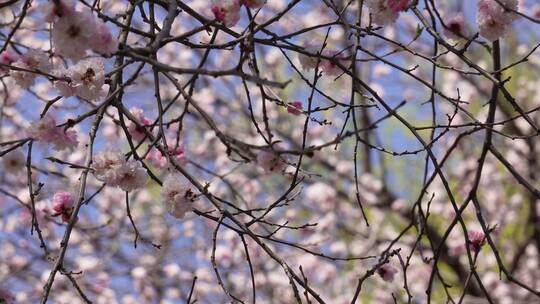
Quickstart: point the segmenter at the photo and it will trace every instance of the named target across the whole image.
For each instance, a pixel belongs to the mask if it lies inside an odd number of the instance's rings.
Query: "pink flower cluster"
[[[193,208],[193,203],[196,198],[196,195],[186,183],[182,182],[182,177],[178,174],[168,174],[164,181],[161,192],[161,200],[165,207],[168,213],[177,218],[183,218],[187,212]]]
[[[0,54],[0,76],[6,75],[10,71],[10,76],[14,79],[16,84],[25,89],[33,85],[35,78],[40,74],[35,72],[48,73],[51,68],[51,65],[49,61],[49,56],[41,50],[35,49],[29,49],[25,55],[19,55],[7,50]],[[10,65],[15,68],[6,67],[5,65]]]
[[[123,154],[119,151],[106,151],[97,154],[94,158],[93,171],[96,178],[109,186],[118,187],[125,191],[130,191],[144,187],[147,181],[147,176],[145,171],[140,162],[133,159],[126,160]]]
[[[377,272],[382,279],[387,282],[393,282],[395,276],[398,272],[398,270],[389,263],[386,263],[377,269]]]
[[[504,36],[511,25],[513,21],[517,19],[517,15],[512,11],[517,11],[518,7],[518,0],[501,0],[501,2],[504,6],[493,0],[479,0],[478,5],[478,10],[477,21],[479,28],[480,35],[489,40],[494,41]]]
[[[321,50],[321,46],[317,46],[317,42],[311,41],[304,44],[304,50],[312,54],[311,56],[300,53],[298,58],[301,65],[304,70],[308,70],[315,69],[318,63],[320,68],[326,75],[333,76],[337,76],[342,73],[342,69],[333,61],[326,59],[320,59],[319,61],[316,55],[320,53]],[[335,50],[324,50],[322,53],[323,56],[331,58],[336,61],[344,64],[346,61],[345,57],[339,52]]]
[[[95,100],[101,97],[103,92],[102,88],[105,82],[104,61],[99,58],[88,58],[80,61],[76,64],[66,69],[62,67],[54,72],[57,77],[67,79],[56,81],[55,86],[61,95],[65,97],[69,97],[75,95],[81,98],[89,100]]]
[[[31,124],[27,131],[28,136],[38,141],[43,143],[47,143],[53,145],[53,149],[58,151],[67,149],[71,149],[75,148],[78,144],[77,133],[73,130],[66,130],[62,127],[57,127],[57,123],[52,115],[47,115],[38,121]]]
[[[298,116],[302,114],[302,103],[299,101],[294,101],[292,104],[288,105],[287,109],[288,113]]]
[[[12,77],[19,86],[23,88],[29,88],[34,82],[38,74],[34,73],[35,70],[47,73],[50,70],[51,66],[49,62],[49,57],[43,51],[35,49],[30,49],[27,53],[19,57],[16,61],[12,63],[13,66],[22,69],[18,70],[14,69],[11,73]]]
[[[86,50],[90,49],[99,54],[110,56],[118,50],[118,41],[114,38],[106,25],[101,21],[97,19],[89,12],[77,12],[71,2],[64,0],[58,1],[51,1],[45,4],[42,9],[45,16],[45,20],[53,23],[52,32],[52,37],[55,53],[71,59],[78,60],[86,56]]]
[[[468,34],[467,31],[465,24],[465,19],[464,15],[461,13],[451,17],[448,21],[445,21],[446,28],[444,30],[444,35],[449,38],[454,40],[458,40],[464,38]]]
[[[142,127],[132,122],[128,125],[128,129],[129,133],[134,140],[139,141],[143,140],[145,137],[144,127],[146,126],[150,126],[151,125],[151,121],[144,116],[144,112],[142,109],[134,107],[130,109],[131,114],[135,116],[137,120],[137,121]]]
[[[405,10],[409,4],[411,0],[368,0],[364,2],[370,10],[371,16],[374,23],[381,26],[390,24],[394,23],[397,19],[400,12]]]
[[[67,222],[70,220],[74,207],[74,200],[73,195],[69,192],[57,192],[53,197],[52,204],[53,202],[53,210],[55,213],[51,216],[61,216],[63,222]]]
[[[286,164],[280,155],[276,154],[271,150],[261,149],[257,156],[257,163],[267,172],[276,172],[280,171],[285,168]]]
[[[9,72],[9,68],[3,65],[10,65],[19,59],[19,55],[10,51],[7,50],[1,53],[0,54],[0,76],[2,76],[8,73]]]
[[[325,75],[332,76],[338,76],[343,73],[342,69],[334,62],[336,61],[338,62],[343,65],[346,63],[345,57],[340,53],[336,51],[329,50],[323,52],[324,57],[325,56],[330,57],[335,61],[327,60],[325,59],[321,61],[321,68]]]
[[[145,159],[151,162],[155,166],[161,169],[167,168],[168,164],[168,160],[166,156],[161,153],[158,149],[154,148],[147,154]],[[184,166],[187,162],[186,154],[184,148],[178,147],[168,152],[170,157],[175,159],[177,163]]]
[[[213,0],[212,3],[211,10],[214,15],[216,19],[228,27],[234,26],[240,19],[240,11],[242,4],[249,8],[259,8],[263,6],[266,0]]]
[[[484,244],[485,246],[486,240],[485,235],[483,232],[479,231],[470,231],[468,235],[469,241],[469,245],[472,251],[479,251]]]

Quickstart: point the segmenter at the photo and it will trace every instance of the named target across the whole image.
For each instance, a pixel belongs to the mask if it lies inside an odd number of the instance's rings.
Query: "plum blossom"
[[[11,75],[17,84],[22,88],[26,88],[30,87],[33,83],[38,74],[29,71],[37,70],[46,73],[50,70],[51,66],[49,62],[49,58],[46,53],[41,50],[35,49],[31,49],[11,65],[25,70],[12,70]]]
[[[281,157],[276,153],[270,150],[262,149],[258,152],[257,159],[257,163],[267,172],[276,172],[280,171],[285,167],[285,163]]]
[[[54,195],[52,200],[53,208],[54,213],[53,216],[61,216],[63,222],[67,222],[70,220],[74,207],[74,199],[73,195],[69,192],[59,192]]]
[[[96,178],[110,186],[118,186],[118,181],[121,177],[119,168],[125,163],[125,159],[123,154],[119,151],[105,151],[99,153],[94,156],[93,165],[93,173]]]
[[[131,191],[145,186],[147,180],[147,176],[145,171],[141,164],[137,161],[132,159],[126,161],[124,155],[119,151],[106,151],[96,154],[94,158],[93,171],[95,177],[109,186],[118,187],[125,191]]]
[[[139,141],[143,140],[145,137],[144,126],[149,126],[151,125],[151,121],[147,119],[144,115],[144,111],[142,109],[135,107],[134,107],[130,109],[131,114],[136,117],[138,124],[142,125],[143,126],[139,126],[131,121],[129,125],[128,124],[128,129],[129,133],[132,137],[134,140]]]
[[[239,21],[240,17],[240,11],[241,5],[240,0],[213,0],[212,3],[211,9],[214,15],[218,21],[222,22],[225,26],[230,27],[235,25]]]
[[[19,55],[13,52],[7,50],[1,53],[0,54],[0,76],[1,76],[9,72],[9,68],[1,65],[10,65],[15,62],[19,59]]]
[[[166,156],[162,154],[160,150],[153,148],[147,155],[145,159],[151,162],[155,166],[161,169],[166,168],[168,164],[168,160]],[[169,156],[175,159],[177,163],[181,165],[186,165],[187,161],[185,149],[181,147],[177,147],[169,152]]]
[[[404,11],[409,4],[410,0],[387,0],[387,5],[390,10],[396,14],[402,11]]]
[[[398,270],[389,263],[386,263],[377,269],[377,272],[382,279],[387,282],[393,282],[395,276],[398,271]]]
[[[58,90],[59,94],[65,97],[70,97],[75,95],[76,94],[76,90],[73,82],[71,82],[70,77],[70,73],[71,73],[69,69],[61,67],[58,68],[54,70],[53,69],[52,75],[53,75],[58,78],[63,79],[69,79],[69,81],[62,80],[58,80],[54,83],[54,87]]]
[[[397,19],[399,14],[399,9],[404,1],[394,0],[366,0],[365,3],[368,8],[369,8],[373,22],[378,25],[382,26],[387,25],[394,23]]]
[[[74,84],[77,96],[85,99],[92,100],[97,99],[102,94],[102,87],[104,84],[104,64],[102,59],[96,58],[89,58],[91,59],[82,60],[76,65],[72,67],[70,77]]]
[[[301,114],[302,114],[302,103],[299,101],[294,101],[293,103],[288,105],[287,108],[288,113],[298,116]]]
[[[18,149],[13,151],[12,151],[2,157],[2,161],[3,165],[5,171],[11,173],[16,173],[23,169],[26,164],[25,154]]]
[[[320,66],[322,70],[326,75],[331,76],[338,76],[343,73],[343,71],[335,62],[330,60],[324,59],[323,61],[322,59]],[[336,51],[328,50],[327,52],[326,50],[323,52],[324,56],[333,58],[333,60],[337,61],[342,64],[344,64],[345,60],[344,61],[344,56]]]
[[[298,58],[301,65],[302,69],[307,70],[313,69],[317,67],[318,59],[316,55],[320,52],[321,48],[321,47],[316,44],[316,43],[312,41],[310,42],[306,42],[303,47],[305,51],[310,53],[314,55],[313,56],[309,56],[301,53],[298,53]]]
[[[253,8],[259,8],[263,6],[266,1],[267,0],[242,0],[242,4],[246,6],[246,7]]]
[[[147,175],[145,171],[140,162],[133,160],[129,160],[122,166],[120,171],[121,173],[121,177],[118,181],[118,187],[125,191],[132,191],[137,189],[142,188],[146,185],[147,179]]]
[[[461,39],[467,35],[465,23],[465,19],[464,15],[460,13],[451,17],[450,17],[448,21],[444,21],[446,22],[446,27],[444,30],[444,35],[449,38],[452,39],[457,40]]]
[[[76,11],[71,14],[59,18],[53,25],[51,34],[55,53],[78,61],[86,55],[86,51],[89,47],[89,43],[95,35],[96,29],[96,24],[92,15],[88,13],[78,12]]]
[[[48,114],[41,119],[31,124],[27,131],[28,136],[38,141],[43,143],[47,143],[53,145],[53,149],[59,151],[67,149],[72,149],[78,145],[77,133],[73,130],[66,130],[62,127],[56,127],[57,123],[54,117]]]
[[[93,37],[90,42],[90,46],[92,50],[103,55],[110,56],[118,50],[118,40],[114,38],[106,24],[100,20],[96,20],[96,29]]]
[[[74,6],[72,2],[68,0],[60,0],[58,1],[48,1],[42,4],[40,8],[46,22],[54,22],[58,20],[58,18],[71,15],[75,12]]]
[[[517,14],[510,10],[518,11],[518,0],[502,0],[504,7],[497,2],[492,0],[479,0],[478,5],[478,10],[477,21],[479,28],[480,35],[489,40],[494,41],[504,36],[511,25],[513,21],[517,19]]]
[[[468,234],[470,248],[475,251],[479,251],[484,244],[486,243],[486,239],[484,233],[480,231],[470,231]]]
[[[168,174],[164,181],[161,192],[161,200],[165,207],[168,213],[177,218],[183,218],[187,212],[191,210],[193,203],[196,198],[195,194],[188,185],[182,182],[182,177],[178,174]]]

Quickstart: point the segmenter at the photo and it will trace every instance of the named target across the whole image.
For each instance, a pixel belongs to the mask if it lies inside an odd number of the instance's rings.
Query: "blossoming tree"
[[[116,1],[0,0],[0,259],[0,303],[540,303],[540,222],[539,129],[540,5],[534,0],[187,0]]]

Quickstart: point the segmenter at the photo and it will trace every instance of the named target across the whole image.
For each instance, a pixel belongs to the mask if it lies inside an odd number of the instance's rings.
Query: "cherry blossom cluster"
[[[127,160],[123,153],[119,151],[104,151],[95,155],[92,169],[95,177],[109,186],[114,187],[118,187],[123,190],[128,192],[133,190],[142,188],[146,185],[148,177],[146,172],[139,161],[132,159]]]
[[[465,18],[463,14],[460,13],[450,17],[446,22],[444,32],[445,36],[451,39],[457,40],[468,37],[466,37],[468,34],[466,26],[466,22]]]
[[[282,156],[268,149],[261,149],[257,155],[257,163],[267,172],[279,172],[285,168],[286,164]]]
[[[75,148],[78,144],[77,134],[76,131],[68,129],[67,130],[63,127],[57,125],[57,121],[51,114],[47,114],[45,117],[31,124],[27,130],[28,136],[35,140],[44,144],[48,144],[52,145],[54,149],[59,151],[62,150]]]
[[[76,96],[83,99],[90,100],[100,99],[104,93],[102,89],[105,82],[104,61],[100,58],[87,58],[79,61],[75,64],[68,68],[60,68],[54,71],[54,75],[62,79],[55,82],[55,87],[61,95],[65,97]]]
[[[518,0],[501,0],[500,2],[492,0],[478,0],[478,9],[477,22],[479,27],[480,35],[489,40],[494,41],[504,36],[513,22],[517,19],[517,15],[515,12],[518,8]]]
[[[171,173],[165,177],[161,191],[161,201],[168,213],[176,218],[183,218],[187,212],[193,208],[193,203],[196,199],[196,195],[191,188],[186,182],[182,182],[183,177],[179,174],[175,173]]]
[[[71,216],[74,206],[74,199],[73,195],[69,192],[59,192],[54,195],[52,200],[54,213],[53,216],[60,216],[63,222],[67,222],[70,220]]]
[[[400,12],[405,10],[409,4],[410,0],[365,0],[365,5],[369,8],[372,19],[375,24],[383,26],[388,25],[394,23],[397,19]]]
[[[212,0],[211,10],[217,20],[223,23],[225,26],[230,27],[234,26],[240,19],[240,14],[241,6],[244,5],[249,8],[254,9],[262,7],[267,0]]]
[[[332,76],[338,76],[343,73],[342,69],[340,67],[336,62],[346,66],[347,60],[343,53],[335,50],[326,49],[321,52],[321,45],[314,41],[310,41],[305,43],[303,47],[305,51],[310,54],[299,53],[298,57],[301,67],[305,70],[312,70],[318,67],[323,71],[325,75]],[[325,57],[329,57],[331,59],[321,59],[320,54]]]
[[[529,0],[423,1],[400,0],[330,1],[245,0],[127,1],[101,0],[96,2],[57,0],[16,1],[0,6],[0,140],[0,244],[0,303],[233,303],[496,303],[535,302],[540,281],[538,229],[538,129],[540,97],[535,69],[539,64],[537,24],[540,8]],[[532,29],[511,37],[511,26],[525,23]],[[485,42],[506,36],[517,46]],[[251,28],[236,27],[249,16]]]
[[[145,159],[155,166],[160,169],[166,169],[169,165],[169,161],[167,157],[159,150],[155,148],[152,148],[147,155]],[[177,164],[183,165],[187,164],[187,160],[185,148],[180,146],[170,150],[168,156],[174,158]]]
[[[55,53],[70,59],[78,60],[85,57],[87,50],[91,50],[102,55],[109,56],[116,52],[118,48],[118,41],[114,38],[106,25],[100,20],[95,18],[91,12],[82,11],[77,11],[72,3],[68,0],[60,0],[58,1],[50,1],[43,5],[42,9],[45,16],[45,20],[52,23],[52,27],[51,36]]]

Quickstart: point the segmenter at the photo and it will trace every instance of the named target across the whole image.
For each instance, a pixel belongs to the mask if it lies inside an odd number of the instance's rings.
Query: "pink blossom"
[[[230,27],[235,25],[239,21],[240,17],[240,11],[241,5],[240,0],[213,0],[211,9],[215,16],[218,21],[222,22],[225,26]]]
[[[153,148],[146,156],[146,160],[150,161],[153,165],[161,169],[167,168],[168,162],[167,157],[162,154],[158,149]],[[183,165],[187,164],[187,160],[184,148],[178,147],[169,152],[169,155],[175,159],[178,164]]]
[[[242,0],[241,3],[247,7],[252,8],[259,8],[263,6],[266,1],[267,0]]]
[[[389,5],[391,1],[394,8],[398,8],[401,6],[395,5],[403,2],[399,0],[367,0],[364,2],[369,9],[372,19],[375,24],[383,26],[386,25],[391,24],[395,22],[399,14],[399,10],[394,10],[390,9],[388,5]]]
[[[57,20],[62,17],[72,15],[75,11],[74,6],[72,2],[67,0],[60,0],[56,1],[47,1],[40,6],[40,8],[44,16],[45,22],[53,22]]]
[[[285,166],[285,164],[279,155],[270,150],[262,149],[258,152],[257,158],[257,162],[265,171],[270,172],[274,172],[281,171]]]
[[[75,95],[81,98],[89,100],[95,100],[101,97],[103,92],[102,88],[105,82],[105,78],[104,63],[102,59],[98,58],[88,58],[80,61],[76,64],[67,69],[58,69],[53,72],[56,77],[69,79],[69,81],[65,80],[59,80],[55,82],[55,87],[63,97],[67,97]]]
[[[57,136],[57,132],[56,121],[52,116],[48,115],[36,122],[32,123],[28,131],[28,135],[33,138],[38,140],[47,141],[51,141]]]
[[[491,41],[494,41],[504,36],[515,19],[517,19],[517,15],[510,10],[516,11],[518,3],[517,0],[501,0],[505,7],[504,7],[495,1],[491,0],[479,0],[478,5],[478,9],[477,22],[479,26],[480,34],[485,38]]]
[[[444,30],[444,35],[451,39],[457,40],[461,39],[467,35],[465,24],[465,18],[462,14],[458,14],[449,19],[449,20],[444,22],[446,22],[446,27]]]
[[[384,281],[389,282],[393,282],[395,276],[398,272],[398,270],[390,264],[388,262],[377,269],[377,272],[381,277]]]
[[[183,218],[187,212],[191,210],[193,203],[196,198],[195,193],[191,189],[186,183],[182,182],[182,177],[178,174],[168,174],[164,181],[161,192],[161,200],[165,207],[168,213],[177,218]]]
[[[59,55],[76,60],[83,58],[86,54],[86,50],[89,48],[89,44],[96,32],[96,24],[92,15],[88,13],[74,12],[74,13],[58,19],[53,25],[51,34],[54,48],[54,51]]]
[[[1,53],[0,54],[0,76],[1,76],[9,72],[9,68],[1,65],[11,65],[11,64],[19,59],[19,55],[13,52],[7,50]]]
[[[24,168],[26,164],[25,154],[18,149],[15,150],[10,152],[2,157],[2,161],[5,172],[14,173],[16,173],[23,169],[25,169]]]
[[[73,195],[69,192],[57,192],[53,197],[53,211],[56,213],[52,216],[61,216],[63,222],[67,222],[70,220],[71,216],[74,206],[74,200]]]
[[[345,63],[343,55],[338,53],[335,51],[328,50],[323,52],[325,56],[333,58],[334,62],[326,59],[322,60],[320,65],[321,69],[325,74],[325,75],[332,76],[338,76],[343,73],[343,71],[334,61],[337,61],[343,65]]]
[[[47,115],[38,121],[31,124],[27,131],[29,137],[33,138],[35,140],[53,145],[53,149],[60,151],[60,150],[71,149],[77,146],[78,142],[77,135],[74,130],[65,130],[64,128],[56,126],[56,121],[51,115]]]
[[[309,41],[311,42],[306,42],[303,47],[305,51],[313,55],[310,55],[312,56],[299,53],[298,58],[302,69],[307,70],[313,69],[317,67],[317,63],[319,62],[317,55],[320,51],[321,47],[317,45],[317,43],[313,41]]]
[[[43,72],[48,73],[51,67],[47,54],[40,50],[34,49],[30,49],[27,53],[20,57],[17,61],[12,64],[13,66],[18,67],[25,70],[12,70],[11,75],[17,84],[22,88],[27,88],[31,86],[34,82],[38,74],[29,71],[37,70]]]
[[[130,109],[131,114],[135,116],[140,126],[132,122],[128,125],[128,129],[129,133],[132,137],[134,140],[139,141],[143,140],[145,137],[144,126],[150,126],[152,122],[145,117],[144,116],[144,112],[142,109],[134,107]]]
[[[468,235],[470,248],[475,251],[479,251],[484,244],[485,246],[486,240],[484,233],[480,231],[470,231]]]
[[[119,151],[106,151],[95,154],[93,166],[93,172],[96,178],[109,186],[118,187],[125,191],[130,191],[144,187],[147,181],[147,176],[145,171],[140,162],[132,159],[126,162],[124,155]]]
[[[76,89],[73,82],[69,81],[70,82],[63,80],[59,80],[54,82],[54,87],[58,90],[59,94],[65,97],[70,97],[75,95],[76,93]],[[58,68],[52,72],[53,75],[59,78],[65,79],[69,79],[71,73],[69,69],[63,68]]]
[[[90,42],[90,46],[92,50],[103,55],[110,56],[118,50],[118,40],[113,37],[109,29],[105,23],[100,20],[96,20],[96,30]]]
[[[298,116],[303,113],[302,110],[302,103],[299,101],[294,101],[293,103],[288,105],[287,108],[288,113]]]
[[[393,12],[396,13],[400,13],[398,12],[404,11],[409,4],[410,0],[388,0],[387,3],[388,8]]]
[[[125,163],[125,159],[123,154],[119,151],[105,151],[99,153],[94,156],[93,165],[93,173],[97,179],[105,183],[110,186],[118,186],[118,181],[121,177],[120,171],[120,167]]]
[[[142,167],[141,163],[135,160],[131,159],[122,166],[120,170],[120,177],[118,181],[118,187],[125,191],[130,191],[142,188],[146,185],[148,178],[145,169]]]
[[[82,60],[70,69],[70,77],[73,82],[77,96],[84,99],[93,100],[98,99],[101,95],[105,79],[104,64],[103,60],[99,58],[91,58]]]

